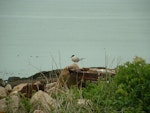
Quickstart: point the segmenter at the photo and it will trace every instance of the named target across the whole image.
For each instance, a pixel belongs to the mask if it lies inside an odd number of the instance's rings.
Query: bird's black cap
[[[76,56],[74,55],[70,56],[72,57]]]

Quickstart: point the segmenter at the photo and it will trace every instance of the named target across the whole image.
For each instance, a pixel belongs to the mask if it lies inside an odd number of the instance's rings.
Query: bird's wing
[[[78,57],[74,57],[73,56],[72,61],[77,62],[80,60]]]

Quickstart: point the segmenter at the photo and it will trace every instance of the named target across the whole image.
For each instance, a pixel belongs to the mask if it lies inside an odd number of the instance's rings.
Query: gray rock
[[[5,87],[5,88],[8,94],[9,93],[12,91],[12,86],[9,84],[8,83]]]
[[[14,82],[21,79],[20,77],[17,77],[13,76],[15,77],[10,77],[8,78],[8,82]]]
[[[5,98],[1,99],[0,102],[0,113],[3,112],[16,113],[17,113],[17,112],[19,105],[19,100],[20,100],[18,96],[12,95],[14,96],[12,96]]]
[[[34,110],[38,110],[37,109],[44,111],[44,113],[50,113],[51,109],[53,109],[57,106],[55,106],[56,104],[56,100],[55,100],[49,96],[46,92],[39,90],[39,91],[35,93],[32,97],[30,101],[33,106]]]
[[[33,92],[40,90],[44,90],[44,86],[39,82],[38,81],[34,83],[22,83],[14,87],[12,92],[9,94],[11,95],[20,93],[25,95],[23,96],[30,98],[33,94]]]
[[[0,78],[0,86],[4,86],[3,87],[7,84],[3,81],[3,79]]]
[[[6,97],[7,95],[6,89],[4,87],[0,86],[0,99]]]

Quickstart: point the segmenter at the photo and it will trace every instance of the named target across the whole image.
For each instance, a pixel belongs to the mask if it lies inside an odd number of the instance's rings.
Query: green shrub
[[[115,77],[111,79],[110,80],[108,84],[106,81],[98,81],[98,84],[88,83],[87,82],[87,87],[83,89],[83,97],[89,99],[91,99],[94,104],[94,112],[111,113],[149,113],[150,111],[150,64],[147,64],[142,58],[136,57],[133,62],[127,62],[124,64],[117,67],[117,73]]]
[[[94,106],[93,111],[95,113],[99,113],[99,112],[103,113],[107,113],[111,111],[114,113],[115,113],[115,112],[112,106],[111,105],[113,102],[115,95],[114,97],[115,92],[114,94],[115,83],[114,85],[113,81],[111,81],[108,83],[105,81],[98,80],[98,82],[99,83],[95,84],[89,82],[85,83],[87,84],[86,88],[83,89],[83,97],[87,99],[90,99],[93,103],[93,108]]]
[[[117,88],[115,92],[116,93],[115,98],[118,100],[116,101],[120,100],[124,102],[124,104],[120,107],[128,107],[133,108],[135,109],[132,111],[138,112],[150,112],[150,103],[149,105],[150,97],[150,64],[145,63],[145,60],[141,59],[143,58],[136,57],[132,63],[128,62],[127,62],[123,65],[119,66],[118,69],[117,75],[116,75],[114,80],[118,87]]]

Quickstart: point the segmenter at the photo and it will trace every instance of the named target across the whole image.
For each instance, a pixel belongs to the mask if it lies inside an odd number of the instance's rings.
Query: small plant
[[[19,111],[23,113],[32,113],[33,111],[32,104],[31,106],[30,99],[29,98],[23,97],[22,97],[20,101],[19,107]]]

